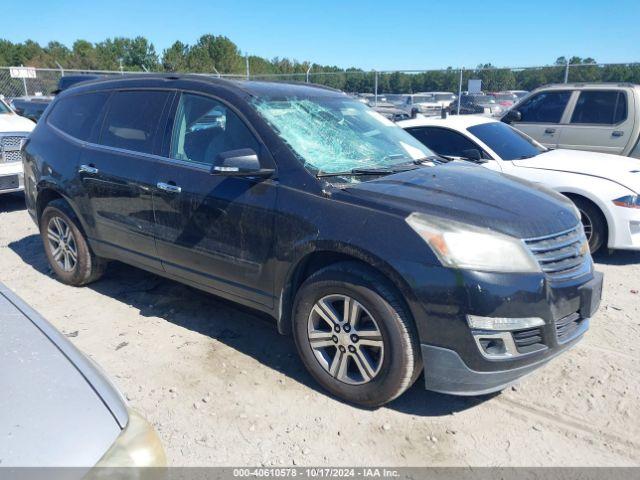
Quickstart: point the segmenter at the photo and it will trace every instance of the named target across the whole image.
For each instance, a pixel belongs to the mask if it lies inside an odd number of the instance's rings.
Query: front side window
[[[259,113],[291,148],[305,166],[314,172],[331,173],[349,171],[359,168],[384,168],[425,158],[434,155],[431,151],[402,129],[378,113],[361,103],[344,96],[322,96],[324,97],[259,98],[254,100],[254,106]]]
[[[449,129],[434,127],[420,127],[407,130],[421,142],[426,145],[432,150],[442,155],[456,157],[466,157],[464,151],[474,149],[482,152],[481,148],[473,142],[462,135]]]
[[[521,114],[521,122],[542,123],[559,123],[561,119],[572,92],[568,90],[564,91],[556,91],[542,92],[532,97],[519,106],[518,110]]]
[[[503,160],[514,160],[534,157],[540,153],[546,151],[546,149],[530,138],[513,128],[501,122],[492,122],[476,125],[468,128],[467,130],[489,147]]]
[[[90,139],[93,133],[97,133],[99,119],[109,96],[109,92],[95,92],[93,93],[81,94],[60,98],[55,104],[47,119],[50,124],[67,134],[80,140],[86,141]]]
[[[166,102],[170,94],[163,91],[119,91],[114,93],[109,103],[108,109],[103,126],[100,141],[102,145],[144,153],[153,153],[153,144],[156,130]]]
[[[622,122],[627,118],[627,106],[626,95],[621,91],[607,90],[609,91],[582,91],[579,96],[573,113],[571,119],[571,124],[589,124],[612,125]]]
[[[218,154],[229,151],[250,148],[258,152],[259,144],[242,120],[224,104],[211,98],[189,94],[183,94],[180,99],[175,120],[170,153],[171,158],[211,165],[213,164]]]

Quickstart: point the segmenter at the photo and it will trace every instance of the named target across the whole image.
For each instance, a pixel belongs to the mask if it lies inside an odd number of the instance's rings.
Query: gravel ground
[[[425,392],[419,382],[404,395],[384,408],[369,410],[355,408],[325,395],[300,365],[291,338],[279,336],[269,320],[196,290],[119,263],[112,264],[103,280],[82,289],[66,286],[54,280],[48,268],[38,233],[19,196],[0,196],[0,279],[69,337],[72,342],[101,365],[130,402],[152,422],[162,438],[170,464],[186,466],[219,465],[263,465],[514,466],[603,466],[640,465],[640,253],[619,252],[597,258],[597,268],[605,273],[604,301],[585,339],[577,347],[500,395],[471,398],[461,398]]]

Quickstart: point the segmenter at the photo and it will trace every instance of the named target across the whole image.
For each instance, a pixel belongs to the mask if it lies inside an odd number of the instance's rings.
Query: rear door
[[[533,95],[516,107],[522,117],[521,121],[513,122],[512,126],[522,131],[544,145],[549,148],[555,148],[558,146],[561,127],[561,123],[573,92],[570,90],[556,90],[554,91],[543,91]]]
[[[272,247],[274,238],[275,208],[277,183],[274,179],[212,175],[211,168],[214,160],[219,153],[251,147],[257,153],[264,168],[273,168],[273,161],[255,134],[232,106],[217,98],[184,92],[177,101],[169,125],[173,124],[173,132],[162,153],[167,158],[158,165],[154,203],[157,230],[156,239],[158,252],[166,272],[246,304],[258,304],[269,307],[273,306]]]
[[[634,125],[634,112],[629,110],[633,109],[633,102],[629,102],[627,94],[623,89],[594,90],[580,90],[567,124],[563,126],[560,134],[558,146],[562,148],[585,150],[590,150],[614,154],[622,154],[630,139]]]
[[[154,233],[155,223],[153,214],[152,189],[155,180],[157,159],[154,155],[159,147],[158,128],[175,93],[162,90],[122,90],[113,92],[108,102],[99,137],[96,142],[87,145],[79,162],[79,173],[83,190],[84,210],[93,226],[96,248],[105,254],[150,267],[161,269],[155,246]]]

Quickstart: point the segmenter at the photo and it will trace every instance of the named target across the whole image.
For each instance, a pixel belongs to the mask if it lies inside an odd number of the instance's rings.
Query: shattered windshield
[[[382,168],[423,159],[434,155],[431,151],[398,126],[367,106],[348,97],[331,97],[274,99],[264,98],[254,99],[254,105],[259,113],[291,148],[307,168],[315,172],[330,173],[342,172],[362,168]]]

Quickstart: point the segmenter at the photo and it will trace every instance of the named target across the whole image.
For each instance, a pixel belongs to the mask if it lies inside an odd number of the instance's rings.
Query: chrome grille
[[[22,139],[27,136],[11,135],[0,135],[0,163],[6,163],[22,161],[21,144]]]
[[[576,227],[556,234],[524,240],[527,246],[536,258],[543,272],[553,279],[562,279],[574,277],[584,273],[585,268],[590,268],[590,256],[588,243],[580,223]]]

